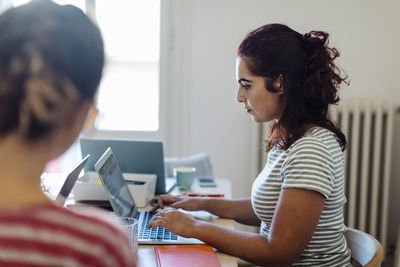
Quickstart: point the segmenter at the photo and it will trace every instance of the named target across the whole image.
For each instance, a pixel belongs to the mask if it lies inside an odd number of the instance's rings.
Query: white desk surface
[[[205,194],[224,194],[225,198],[231,198],[231,184],[229,180],[220,178],[215,178],[216,184],[217,182],[217,187],[200,187],[197,182],[197,180],[195,180],[190,192]],[[156,260],[154,252],[154,246],[150,245],[139,245],[139,253],[138,267],[148,267],[157,266]],[[221,264],[222,267],[235,267],[238,265],[236,257],[217,251],[216,250],[216,255]],[[217,218],[213,220],[215,224],[233,229],[234,227],[234,220]],[[179,190],[176,186],[171,192],[171,194],[180,194]]]
[[[196,178],[195,182],[194,180],[191,190],[191,192],[205,194],[224,194],[224,197],[229,199],[232,198],[231,192],[232,192],[231,188],[231,184],[229,180],[228,179],[220,178],[215,178],[215,181],[217,185],[216,187],[200,187]],[[183,193],[179,191],[178,187],[175,186],[171,192],[171,194],[175,194],[173,195]]]

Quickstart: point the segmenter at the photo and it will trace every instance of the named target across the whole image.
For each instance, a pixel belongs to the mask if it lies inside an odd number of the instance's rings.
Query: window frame
[[[189,136],[190,130],[190,108],[189,104],[190,90],[189,86],[190,76],[188,69],[190,65],[190,42],[191,28],[190,21],[191,6],[190,1],[184,0],[160,0],[160,42],[159,75],[159,129],[156,131],[125,131],[103,130],[97,129],[93,123],[87,124],[83,130],[83,135],[87,137],[114,138],[137,139],[150,139],[164,141],[164,155],[182,156],[185,152],[184,148],[190,144]],[[84,0],[86,14],[96,23],[96,0]],[[0,1],[3,11],[11,6],[12,0]]]
[[[100,129],[96,127],[94,122],[86,126],[84,130],[84,135],[90,137],[113,138],[125,138],[132,139],[130,138],[141,139],[160,139],[164,134],[164,128],[162,114],[165,114],[161,110],[162,105],[161,92],[163,90],[161,83],[161,78],[160,76],[159,85],[159,112],[158,116],[159,120],[159,125],[158,130],[154,131],[137,131],[115,130],[110,130]],[[97,25],[96,6],[96,0],[85,0],[86,8],[86,13]],[[163,2],[165,1],[160,1],[160,25],[160,35],[169,26],[163,27],[164,23],[161,21],[163,9],[165,8]],[[161,77],[162,68],[161,70],[162,53],[162,36],[160,36],[160,55],[159,74]]]
[[[104,130],[97,129],[93,123],[86,127],[84,133],[86,137],[112,138],[160,140],[164,142],[165,155],[182,155],[185,144],[185,126],[189,118],[189,109],[185,104],[189,94],[183,89],[187,77],[183,78],[185,66],[188,62],[184,60],[187,53],[187,38],[184,38],[185,32],[188,27],[186,18],[189,5],[185,0],[160,0],[160,48],[159,71],[159,129],[156,131],[126,131]],[[86,0],[86,12],[96,23],[95,10],[95,6],[96,0]]]

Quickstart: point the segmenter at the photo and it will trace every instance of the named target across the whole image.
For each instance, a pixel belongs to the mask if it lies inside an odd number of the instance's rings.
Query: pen
[[[184,194],[181,196],[196,197],[224,197],[224,194],[205,194],[191,193],[187,193],[189,194]]]

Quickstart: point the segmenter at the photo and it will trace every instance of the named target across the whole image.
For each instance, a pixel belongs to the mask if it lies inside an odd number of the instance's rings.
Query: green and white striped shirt
[[[322,194],[325,198],[325,204],[316,229],[309,243],[294,266],[350,266],[350,251],[347,246],[343,233],[346,229],[343,216],[343,206],[346,201],[344,190],[344,156],[334,133],[321,127],[315,127],[307,131],[304,136],[295,142],[285,151],[275,147],[269,152],[267,162],[263,170],[258,176],[253,185],[251,198],[253,209],[262,222],[260,229],[260,234],[268,236],[275,208],[282,188],[298,188],[316,191]]]

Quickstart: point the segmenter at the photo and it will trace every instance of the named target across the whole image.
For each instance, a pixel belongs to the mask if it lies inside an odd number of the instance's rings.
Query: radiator
[[[393,103],[372,101],[344,101],[342,100],[338,106],[332,106],[330,113],[330,118],[339,125],[342,131],[346,136],[348,143],[348,148],[345,152],[345,190],[347,202],[344,208],[345,216],[345,224],[349,227],[355,228],[367,232],[377,238],[386,248],[386,244],[388,225],[388,213],[391,163],[392,159],[392,151],[394,116],[397,107]],[[260,168],[265,165],[266,157],[266,153],[262,150],[260,154]],[[268,132],[268,127],[265,123],[261,130],[261,138],[262,142]]]
[[[348,143],[348,148],[345,153],[345,176],[346,182],[345,187],[347,202],[345,209],[345,225],[367,232],[378,239],[386,249],[386,244],[388,225],[389,208],[390,174],[392,158],[392,152],[394,115],[396,111],[395,105],[389,102],[367,101],[341,101],[338,106],[333,106],[330,112],[331,117],[333,121],[337,122],[343,132],[346,136]]]

